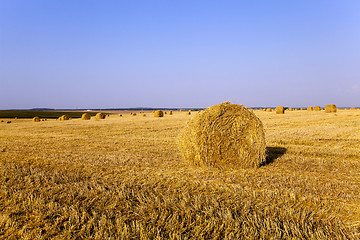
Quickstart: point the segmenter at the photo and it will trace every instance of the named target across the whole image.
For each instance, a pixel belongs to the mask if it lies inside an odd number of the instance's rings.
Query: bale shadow
[[[260,167],[267,165],[273,162],[274,162],[274,160],[282,156],[286,153],[287,149],[282,147],[266,147],[266,160],[260,163],[259,166]]]

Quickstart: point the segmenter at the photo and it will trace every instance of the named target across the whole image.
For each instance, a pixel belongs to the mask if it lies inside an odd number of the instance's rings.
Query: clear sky
[[[227,100],[250,107],[283,105],[293,107],[316,105],[322,106],[332,103],[342,106],[360,106],[360,1],[356,0],[271,0],[257,0],[253,1],[237,0],[129,0],[125,1],[95,0],[0,0],[0,109],[45,107],[54,108],[178,107],[207,107]]]

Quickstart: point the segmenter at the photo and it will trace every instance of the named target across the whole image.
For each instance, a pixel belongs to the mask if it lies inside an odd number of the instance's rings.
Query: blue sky
[[[281,105],[293,107],[316,105],[322,106],[332,103],[342,106],[360,106],[360,1],[355,0],[281,1],[260,0],[256,1],[166,0],[139,1],[57,0],[0,0],[0,109],[45,107],[54,108],[178,107],[207,107],[227,100],[247,106],[274,106]]]

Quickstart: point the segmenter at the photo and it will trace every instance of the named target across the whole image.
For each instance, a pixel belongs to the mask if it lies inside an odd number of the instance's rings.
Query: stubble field
[[[11,119],[12,124],[0,123],[0,239],[307,239],[360,239],[360,110],[341,110],[336,113],[292,111],[279,116],[273,112],[254,111],[264,124],[268,157],[268,164],[257,169],[224,170],[213,168],[201,168],[187,165],[183,162],[177,146],[177,136],[191,116],[179,111],[161,118],[154,118],[152,114],[132,116],[124,113],[122,118],[115,114],[103,120],[79,120],[33,122],[29,119]]]

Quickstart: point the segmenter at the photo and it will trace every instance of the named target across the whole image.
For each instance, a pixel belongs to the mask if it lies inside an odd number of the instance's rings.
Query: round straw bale
[[[191,115],[191,110],[190,110],[185,114],[190,115]]]
[[[63,121],[64,120],[68,120],[71,118],[67,115],[61,115],[63,116],[59,117],[59,120]]]
[[[326,113],[337,112],[337,108],[336,105],[332,104],[327,105],[325,107],[325,111]]]
[[[266,111],[268,112],[272,112],[272,109],[271,108],[267,108]]]
[[[262,123],[257,116],[242,105],[230,104],[228,101],[208,108],[195,115],[189,120],[179,136],[178,142],[180,150],[186,162],[200,166],[214,166],[220,168],[257,167],[266,159],[265,150],[265,136]]]
[[[276,106],[275,112],[276,110],[276,114],[284,114],[285,112],[285,108],[282,106],[278,106],[277,108]]]
[[[96,114],[95,118],[98,119],[105,119],[106,115],[105,113],[100,112]]]
[[[144,112],[143,117],[146,117],[146,114]]]
[[[7,124],[10,124],[11,122],[12,121],[7,121]]]
[[[119,114],[119,117],[122,117],[122,114]]]
[[[173,112],[172,111],[168,111],[169,116],[170,115],[173,115]]]
[[[89,113],[86,113],[82,114],[82,115],[81,119],[84,120],[90,120],[91,119],[91,115]]]
[[[315,111],[321,111],[321,107],[320,106],[316,106],[312,109]]]
[[[350,110],[356,110],[356,108],[355,107],[351,107]]]
[[[33,118],[32,121],[35,122],[40,122],[40,118],[37,116]]]
[[[154,112],[154,117],[163,117],[164,115],[163,111],[159,110],[158,110]]]
[[[311,106],[310,105],[307,109],[307,111],[313,111],[313,107]]]
[[[137,114],[136,113],[132,113],[132,116],[136,116]]]

